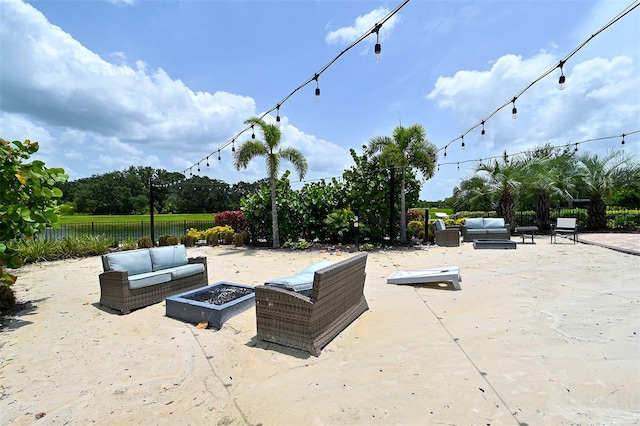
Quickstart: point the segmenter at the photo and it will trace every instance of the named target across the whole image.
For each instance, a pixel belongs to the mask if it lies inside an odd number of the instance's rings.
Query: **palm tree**
[[[368,150],[372,153],[379,153],[382,163],[397,168],[400,174],[401,189],[400,242],[406,244],[406,183],[405,174],[408,169],[418,169],[426,180],[433,177],[437,147],[430,142],[426,140],[426,132],[423,126],[418,123],[406,128],[400,125],[394,129],[393,137],[381,136],[372,138],[369,143]]]
[[[300,178],[303,179],[308,169],[307,162],[302,153],[293,147],[278,148],[281,137],[280,129],[276,125],[267,123],[257,117],[252,117],[246,120],[244,124],[251,124],[252,129],[256,126],[260,129],[263,135],[263,141],[251,139],[241,144],[236,151],[234,155],[234,165],[237,170],[247,168],[248,164],[256,157],[266,157],[268,177],[271,191],[272,214],[273,248],[280,248],[277,209],[276,180],[279,173],[280,161],[284,159],[291,162]]]
[[[522,161],[526,171],[526,176],[522,183],[522,192],[531,195],[535,203],[536,225],[541,230],[550,229],[550,208],[552,198],[570,198],[570,194],[574,189],[577,170],[575,166],[575,158],[573,154],[561,154],[560,150],[549,144],[545,144],[526,154]]]
[[[503,217],[506,224],[507,222],[512,230],[515,225],[516,213],[516,204],[519,196],[522,183],[526,178],[528,172],[523,162],[513,160],[509,161],[506,151],[501,161],[495,159],[488,162],[480,162],[476,168],[476,173],[480,173],[487,183],[486,189],[497,197],[497,201],[495,201],[495,209],[498,216]]]
[[[581,186],[585,189],[589,196],[590,202],[587,208],[587,227],[591,229],[606,229],[606,214],[607,205],[605,199],[615,187],[621,186],[625,185],[626,180],[632,175],[638,175],[632,171],[638,167],[634,160],[634,156],[622,150],[612,150],[607,151],[602,157],[596,154],[585,153],[579,156],[579,161],[578,166],[581,172]]]

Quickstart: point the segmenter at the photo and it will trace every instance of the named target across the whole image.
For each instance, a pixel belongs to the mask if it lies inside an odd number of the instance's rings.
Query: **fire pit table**
[[[227,282],[218,282],[211,285],[166,298],[166,316],[195,324],[207,321],[210,326],[220,329],[225,321],[255,305],[255,294],[253,286]]]
[[[509,240],[502,240],[480,239],[474,239],[473,242],[474,249],[516,249],[516,242]]]

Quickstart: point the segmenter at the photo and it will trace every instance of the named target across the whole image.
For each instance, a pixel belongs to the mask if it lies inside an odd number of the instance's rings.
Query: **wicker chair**
[[[257,339],[303,350],[317,357],[326,345],[352,322],[369,308],[363,293],[367,253],[361,253],[349,258],[320,269],[315,272],[311,297],[278,287],[265,285],[255,287],[255,295],[257,330]]]
[[[440,246],[451,247],[460,246],[460,232],[459,227],[456,226],[446,227],[444,223],[440,218],[432,224],[433,228],[434,236],[435,243]]]

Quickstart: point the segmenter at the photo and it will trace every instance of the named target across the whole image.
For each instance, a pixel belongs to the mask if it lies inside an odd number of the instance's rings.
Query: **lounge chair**
[[[556,242],[557,233],[569,235],[572,235],[574,244],[577,243],[578,228],[577,219],[575,218],[558,218],[554,227],[552,224],[551,243]]]

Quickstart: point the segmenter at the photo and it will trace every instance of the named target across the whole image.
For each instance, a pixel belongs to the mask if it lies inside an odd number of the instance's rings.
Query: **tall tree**
[[[279,148],[281,136],[280,128],[273,124],[269,124],[257,117],[251,117],[245,121],[245,124],[249,124],[255,129],[256,125],[263,136],[263,140],[252,139],[241,144],[236,151],[234,155],[234,165],[237,170],[247,168],[250,162],[257,157],[265,157],[267,165],[268,178],[271,191],[273,242],[273,248],[280,248],[277,209],[276,180],[278,177],[281,160],[288,160],[293,166],[300,178],[303,179],[308,169],[308,164],[302,153],[296,149],[291,147]]]
[[[399,126],[394,129],[392,137],[380,136],[372,138],[369,143],[368,150],[372,153],[378,153],[383,164],[396,168],[399,172],[401,188],[400,195],[401,199],[400,230],[400,243],[406,243],[406,175],[408,171],[419,170],[425,179],[433,178],[437,147],[426,139],[426,132],[423,126],[418,123],[408,127]]]
[[[603,155],[586,153],[579,156],[578,166],[581,171],[581,185],[589,195],[590,202],[587,208],[587,227],[591,229],[606,229],[606,210],[607,206],[605,199],[614,187],[626,185],[629,176],[638,175],[632,171],[638,168],[634,156],[622,150],[609,150]]]

